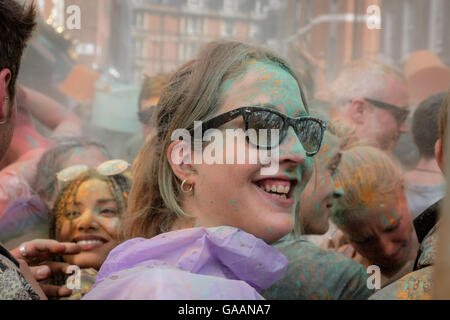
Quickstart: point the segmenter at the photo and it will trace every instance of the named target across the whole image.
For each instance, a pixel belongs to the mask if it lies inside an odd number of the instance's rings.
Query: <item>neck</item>
[[[427,186],[432,186],[439,185],[444,183],[444,178],[436,161],[434,158],[428,159],[422,157],[419,161],[415,168],[407,172],[404,176],[405,180],[410,183],[418,185]]]
[[[420,159],[417,165],[416,164],[416,168],[424,169],[439,172],[441,172],[439,167],[435,158],[425,159],[427,158],[420,158]]]

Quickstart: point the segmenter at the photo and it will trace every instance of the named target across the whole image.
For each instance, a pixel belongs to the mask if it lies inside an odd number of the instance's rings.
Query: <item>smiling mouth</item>
[[[75,237],[71,242],[75,243],[81,247],[82,251],[86,251],[98,248],[108,242],[105,238],[98,236],[88,235],[90,236],[83,236]]]
[[[255,182],[256,186],[264,192],[276,199],[286,200],[292,198],[294,189],[297,181],[291,180],[286,180],[270,178],[271,179],[265,179]]]

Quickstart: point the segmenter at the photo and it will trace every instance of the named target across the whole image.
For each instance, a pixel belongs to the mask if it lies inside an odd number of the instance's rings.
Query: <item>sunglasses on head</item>
[[[364,98],[365,101],[375,106],[376,107],[384,109],[390,111],[395,118],[398,124],[403,124],[407,118],[409,114],[409,111],[407,107],[399,107],[391,104],[376,100],[368,98]]]
[[[149,125],[153,115],[154,111],[156,107],[155,105],[152,105],[150,108],[143,110],[138,111],[138,118],[141,124],[148,125]]]
[[[270,149],[280,145],[286,136],[289,126],[293,128],[306,153],[307,156],[313,156],[319,151],[326,128],[326,123],[319,119],[308,116],[302,116],[293,118],[270,108],[258,106],[248,106],[235,109],[217,116],[202,123],[202,132],[212,128],[217,128],[226,123],[242,115],[245,123],[246,139],[249,144],[258,148],[266,149]],[[260,130],[265,130],[266,135],[261,139]],[[271,130],[278,130],[278,135],[272,136]],[[255,134],[249,134],[249,130],[254,130]]]
[[[111,160],[104,162],[97,167],[96,170],[100,175],[107,176],[112,176],[124,173],[130,166],[130,164],[123,160],[118,159],[114,160]],[[69,167],[62,170],[56,174],[57,180],[63,182],[69,182],[75,180],[83,174],[87,172],[90,168],[86,165],[74,165]]]
[[[7,96],[6,95],[5,99],[0,106],[0,125],[4,124],[10,121],[12,116],[13,112],[14,105],[9,103],[10,101],[9,97]]]

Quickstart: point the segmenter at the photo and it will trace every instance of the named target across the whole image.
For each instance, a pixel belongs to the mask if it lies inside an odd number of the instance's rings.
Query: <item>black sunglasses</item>
[[[242,115],[245,123],[246,139],[248,143],[258,148],[266,149],[270,149],[281,144],[285,137],[290,126],[293,128],[303,146],[307,156],[314,156],[320,149],[324,133],[326,129],[326,122],[316,118],[308,116],[302,116],[294,118],[285,115],[273,109],[257,106],[248,106],[235,109],[217,116],[202,123],[202,132],[212,128],[217,128],[226,123]],[[271,130],[278,130],[278,140],[276,137],[272,138]],[[259,137],[260,130],[264,130],[268,133],[266,137]],[[250,134],[249,129],[252,129],[255,134]]]
[[[364,98],[364,100],[373,105],[376,107],[384,109],[389,110],[395,118],[398,124],[400,125],[404,123],[407,118],[409,114],[409,110],[405,107],[399,107],[391,104],[376,100],[368,98]]]
[[[155,105],[152,105],[150,108],[143,110],[138,111],[137,116],[138,114],[138,118],[141,124],[148,125],[150,124],[150,120],[152,119],[153,114],[156,107]]]

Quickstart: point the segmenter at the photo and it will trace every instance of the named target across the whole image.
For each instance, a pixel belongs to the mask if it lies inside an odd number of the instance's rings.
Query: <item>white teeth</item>
[[[99,240],[82,240],[77,242],[78,245],[82,245],[99,244],[103,244],[103,242]]]
[[[290,189],[290,185],[285,186],[279,185],[278,186],[278,187],[274,185],[264,185],[266,186],[261,186],[259,187],[267,192],[275,192],[281,194],[285,194],[289,193]]]
[[[285,194],[283,194],[279,197],[282,199],[286,199],[287,198]]]

